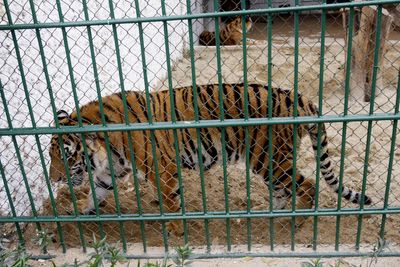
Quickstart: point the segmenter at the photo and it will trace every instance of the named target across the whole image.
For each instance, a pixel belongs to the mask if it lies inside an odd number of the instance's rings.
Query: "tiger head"
[[[229,26],[231,27],[242,33],[243,32],[242,23],[242,16],[237,16],[234,20],[229,23],[228,28]],[[251,29],[252,25],[252,21],[249,15],[245,17],[246,28],[246,32],[247,32]]]
[[[50,166],[49,173],[51,181],[67,181],[67,174],[64,165],[68,165],[71,181],[74,186],[82,183],[87,175],[88,168],[86,158],[90,163],[90,167],[96,177],[106,176],[110,176],[110,172],[107,153],[104,143],[104,138],[99,138],[98,134],[94,133],[84,133],[87,155],[86,157],[82,139],[82,134],[78,133],[67,133],[61,135],[62,142],[58,139],[61,137],[57,134],[52,136],[49,152],[51,161]],[[116,177],[122,177],[132,171],[128,160],[111,147],[112,166]],[[63,110],[57,112],[59,124],[63,126],[78,126],[77,121],[65,111]],[[61,148],[60,143],[63,144],[64,149]]]

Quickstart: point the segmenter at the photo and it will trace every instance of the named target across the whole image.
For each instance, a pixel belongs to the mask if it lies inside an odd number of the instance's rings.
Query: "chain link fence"
[[[0,151],[1,155],[0,206],[0,239],[23,244],[33,250],[36,246],[30,241],[37,230],[53,233],[56,248],[85,247],[92,241],[93,236],[106,237],[109,242],[120,242],[125,252],[131,247],[139,248],[139,254],[154,255],[152,248],[162,246],[166,249],[187,243],[197,248],[196,253],[203,257],[257,255],[360,255],[369,253],[379,239],[386,241],[392,248],[381,255],[398,255],[397,247],[400,233],[400,183],[397,178],[400,174],[399,103],[400,34],[393,23],[385,38],[383,51],[379,52],[379,43],[363,56],[373,59],[371,102],[364,102],[365,86],[353,75],[360,62],[353,59],[354,51],[361,49],[368,40],[356,40],[363,32],[363,13],[368,5],[376,9],[375,29],[364,35],[376,41],[386,33],[377,29],[383,25],[386,5],[398,5],[399,1],[381,1],[334,3],[323,1],[155,1],[93,0],[75,1],[63,0],[17,1],[5,0],[0,6]],[[160,214],[160,195],[149,180],[130,174],[123,179],[113,179],[114,191],[98,206],[97,215],[80,215],[73,203],[87,199],[92,184],[89,171],[83,184],[75,187],[64,180],[55,182],[49,175],[50,158],[49,149],[52,135],[103,129],[83,127],[79,130],[57,125],[56,112],[62,109],[69,113],[89,102],[111,94],[133,90],[144,94],[190,86],[222,83],[237,84],[259,84],[299,91],[317,105],[320,117],[302,121],[301,117],[285,123],[325,122],[333,170],[343,184],[373,198],[373,206],[358,205],[339,200],[317,171],[318,165],[309,138],[305,138],[295,153],[296,170],[317,181],[316,205],[310,210],[298,211],[290,205],[284,211],[271,211],[272,190],[264,180],[251,172],[245,162],[234,164],[219,163],[208,170],[202,168],[194,170],[178,167],[184,214]],[[217,34],[217,46],[198,45],[202,31],[222,30],[237,17],[251,17],[252,27],[248,30],[244,21],[240,23],[242,45],[224,45]],[[232,129],[237,136],[251,124],[272,125],[266,118],[247,123],[245,119],[213,125]],[[168,234],[166,221],[183,218],[184,236]],[[184,130],[190,123],[180,122],[159,126],[177,130],[178,134],[191,135],[195,130]],[[156,134],[163,134],[156,122],[139,126]],[[295,227],[294,218],[304,214],[310,216],[301,227]],[[116,125],[114,130],[131,130],[137,127],[134,123],[129,125]],[[149,134],[145,136],[142,146],[154,146]],[[200,121],[197,128],[212,127],[211,122]],[[171,113],[165,113],[167,121],[171,122]],[[229,97],[221,90],[222,99]]]

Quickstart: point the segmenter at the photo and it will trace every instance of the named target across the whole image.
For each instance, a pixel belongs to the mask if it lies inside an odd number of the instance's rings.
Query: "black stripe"
[[[263,149],[260,155],[258,155],[258,158],[256,166],[254,168],[255,173],[257,173],[258,174],[264,166],[265,160],[266,155],[269,147],[268,141],[265,141],[264,139],[264,144],[262,144]]]
[[[327,138],[323,138],[325,139],[321,142],[321,147],[326,147],[328,145]]]
[[[331,164],[331,163],[329,160],[328,163],[324,165],[322,164],[321,163],[321,168],[326,170],[326,169],[330,168]]]
[[[211,119],[219,119],[218,114],[217,114],[215,109],[210,105],[210,101],[215,101],[211,92],[211,96],[208,91],[209,90],[212,92],[212,85],[208,85],[206,88],[206,90],[208,97],[204,96],[205,95],[200,92],[199,93],[200,99],[206,107],[210,115],[210,120]],[[205,117],[201,119],[209,119],[209,118]],[[210,88],[211,86],[211,89],[208,88]]]
[[[320,160],[321,162],[326,160],[327,159],[329,155],[325,152],[321,157]]]
[[[313,150],[315,151],[319,148],[318,147],[317,145],[312,145]]]
[[[331,180],[333,181],[328,180],[330,181],[327,180],[328,185],[332,186],[337,184],[338,182],[338,180],[336,179]]]
[[[279,105],[279,101],[278,96],[272,89],[272,109],[271,107],[272,112],[272,116],[275,115],[275,116],[279,116],[280,114],[281,113],[277,112],[276,113],[277,105]],[[268,110],[267,111],[268,113]]]
[[[360,195],[357,191],[357,193],[355,193],[355,197],[352,201],[352,203],[358,204],[359,202],[360,204],[361,197],[360,199]],[[366,198],[367,197],[363,198],[366,199]]]
[[[152,112],[153,118],[153,120],[156,119],[156,100],[155,102],[154,95],[152,94],[150,94],[150,100]]]
[[[96,122],[94,121],[92,121],[91,118],[89,118],[83,115],[81,115],[81,118],[83,122],[90,123],[91,124]],[[74,120],[72,121],[76,121],[78,120]],[[101,118],[100,116],[99,118]]]
[[[208,169],[216,163],[218,159],[218,153],[215,147],[212,143],[213,141],[209,132],[207,128],[203,129],[202,129],[205,133],[205,137],[203,138],[201,138],[202,145],[203,145],[207,153],[211,157],[211,161],[210,165],[206,166],[204,166],[206,170]]]
[[[242,99],[244,102],[244,96],[241,95],[239,87],[238,88],[235,84],[233,87],[234,99],[235,103],[234,104],[236,108],[239,115],[239,118],[244,118],[244,112],[242,108],[245,105],[243,104],[242,103]]]
[[[227,153],[228,158],[227,159],[229,162],[231,159],[232,155],[234,151],[234,147],[231,142],[229,136],[228,132],[225,128],[225,140],[226,142],[225,149]]]
[[[180,117],[179,111],[177,107],[176,93],[175,91],[171,92],[173,93],[174,105],[174,109],[176,117],[176,120],[179,121],[181,120]],[[184,98],[183,94],[182,97],[183,98]]]
[[[127,103],[128,109],[130,110],[130,114],[135,118],[135,122],[141,123],[141,121],[135,112],[133,108],[130,104],[128,100],[126,101]]]
[[[119,159],[121,156],[121,154],[120,153],[114,145],[110,144],[110,148],[114,155],[116,155]]]
[[[186,88],[181,89],[182,93],[182,99],[185,107],[185,111],[188,107],[188,96],[189,90],[186,86]]]
[[[176,191],[170,194],[170,198],[174,199],[175,198],[179,196],[180,196],[180,192],[181,194],[180,189],[179,187]]]
[[[191,151],[188,148],[186,144],[185,137],[187,134],[187,129],[183,129],[185,130],[181,131],[183,146],[183,148],[185,152],[189,159],[189,161],[188,163],[186,158],[182,156],[183,164],[183,166],[187,168],[193,169],[195,168],[195,164],[193,159]],[[188,139],[192,142],[192,141],[189,135]]]
[[[87,155],[89,156],[89,158],[91,166],[90,165],[91,170],[94,170],[96,167],[96,163],[95,165],[94,159],[92,154]]]
[[[140,94],[136,94],[136,97],[143,112],[145,117],[147,120],[147,122],[149,118],[147,112],[147,108],[146,101],[144,95]]]
[[[290,97],[290,94],[286,94],[285,99],[286,106],[288,113],[290,113],[290,109],[292,106],[292,101]]]
[[[228,94],[226,86],[226,84],[223,84],[223,103],[224,113],[224,117],[227,119],[231,119],[233,118],[229,112],[226,110],[230,109],[226,106],[228,100],[229,100]]]
[[[255,116],[261,106],[261,100],[259,88],[257,85],[253,85],[253,83],[251,86],[255,95],[256,103],[256,107],[254,107],[256,111],[255,114]]]
[[[315,103],[313,103],[310,101],[308,101],[308,106],[312,113],[313,114],[318,115],[318,113],[314,104]]]
[[[296,185],[296,190],[300,187],[303,182],[304,182],[305,178],[303,175],[300,175],[300,177],[296,182],[295,187]]]
[[[158,105],[159,109],[162,105],[162,113],[163,121],[167,122],[168,120],[169,122],[168,114],[171,112],[168,112],[167,107],[167,101],[171,101],[167,98],[169,97],[165,93],[169,91],[161,91],[156,94],[157,99],[159,103]],[[163,97],[161,99],[161,95],[162,93]]]
[[[303,98],[299,93],[298,96],[298,103],[301,108],[304,109],[304,105]]]
[[[195,108],[194,105],[194,89],[193,87],[189,87],[185,89],[186,95],[185,99],[184,97],[185,109],[192,108],[194,109]],[[196,89],[197,91],[197,87],[196,85]],[[190,99],[189,97],[190,95]],[[190,107],[189,105],[190,103]],[[198,110],[198,107],[197,108]]]
[[[254,153],[254,149],[256,144],[256,140],[259,128],[259,126],[255,126],[251,128],[252,130],[252,135],[250,143],[250,158],[251,160],[253,156],[256,156],[252,153]]]
[[[335,177],[334,173],[332,173],[328,176],[323,178],[326,180],[327,181],[334,179]]]
[[[293,174],[293,169],[291,168],[287,170],[284,170],[282,175],[274,180],[273,183],[273,185],[279,185],[283,183],[286,179],[290,179],[290,182],[286,187],[290,188],[291,183]],[[274,175],[276,171],[276,167],[274,170]],[[277,168],[279,168],[278,166]],[[275,175],[274,176],[275,178]]]
[[[104,189],[109,190],[113,190],[113,186],[112,184],[108,184],[103,181],[99,179],[98,178],[95,182],[95,185]]]

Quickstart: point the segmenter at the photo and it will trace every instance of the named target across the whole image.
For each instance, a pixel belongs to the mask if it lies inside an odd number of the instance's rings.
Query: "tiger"
[[[325,181],[335,192],[339,193],[339,181],[334,172],[334,165],[330,158],[326,126],[321,122],[320,133],[320,153],[317,155],[318,141],[318,123],[308,123],[295,126],[291,124],[280,124],[247,126],[247,135],[244,127],[230,126],[223,128],[190,128],[176,129],[178,146],[178,151],[175,151],[173,130],[169,129],[107,132],[111,154],[114,177],[121,178],[134,172],[139,174],[151,183],[155,188],[159,186],[165,208],[169,212],[179,212],[181,208],[180,198],[181,190],[178,185],[178,168],[197,169],[201,166],[206,170],[217,164],[221,164],[223,152],[227,163],[236,163],[246,159],[246,145],[249,150],[249,166],[252,172],[263,179],[269,185],[269,149],[268,127],[272,127],[272,179],[273,209],[282,209],[286,207],[293,193],[297,195],[296,209],[312,209],[316,192],[315,182],[298,171],[294,172],[294,145],[293,136],[297,132],[298,147],[304,135],[310,136],[316,159],[320,161],[320,170]],[[174,89],[171,96],[169,90],[150,92],[148,100],[143,92],[133,91],[125,92],[128,123],[149,123],[148,117],[152,115],[152,122],[170,122],[170,115],[174,112],[177,121],[193,122],[196,118],[200,120],[245,119],[245,95],[248,99],[247,114],[248,118],[267,118],[269,113],[268,98],[271,93],[271,111],[273,117],[293,117],[296,111],[298,116],[318,116],[317,106],[309,99],[300,93],[295,94],[293,90],[286,90],[279,88],[270,88],[266,85],[258,84],[247,84],[247,94],[244,84],[222,84],[197,85],[197,102],[198,112],[196,113],[193,105],[195,96],[192,85]],[[49,174],[53,181],[66,181],[67,177],[63,161],[67,162],[73,185],[81,184],[89,167],[93,171],[95,190],[98,203],[102,202],[113,189],[111,170],[107,158],[107,146],[103,132],[85,133],[87,150],[86,161],[81,133],[66,133],[61,135],[64,151],[63,155],[58,133],[52,136],[49,152],[51,160]],[[103,120],[108,124],[127,124],[122,93],[115,93],[101,98],[104,114],[102,118],[99,100],[93,101],[80,107],[80,114],[83,125],[99,125]],[[352,203],[370,205],[373,199],[343,185],[341,196]],[[78,112],[68,113],[64,109],[57,112],[60,126],[79,126]],[[91,192],[87,198],[77,204],[80,213],[88,214],[94,210],[93,194]],[[170,221],[168,225],[168,231],[177,234],[182,234],[180,221]],[[298,218],[295,225],[301,225],[306,218]],[[155,148],[150,144],[151,134],[155,143]],[[222,90],[223,96],[220,103],[219,86]],[[223,134],[225,139],[225,146],[220,142]],[[129,137],[131,139],[132,153],[128,144]],[[296,110],[293,108],[296,100],[298,104]],[[171,97],[175,105],[171,109]],[[158,168],[158,180],[154,167]],[[133,166],[131,155],[135,157]],[[246,134],[248,138],[247,146],[245,139]],[[201,134],[198,140],[197,131]]]
[[[242,38],[243,34],[242,29],[242,17],[238,16],[233,20],[226,25],[225,27],[220,30],[220,45],[235,45],[242,44]],[[216,46],[216,39],[215,32],[203,31],[199,37],[199,44],[203,46]],[[245,20],[246,26],[246,31],[249,31],[251,28],[253,23],[250,17],[246,16]],[[248,43],[253,43],[255,40],[248,39]]]

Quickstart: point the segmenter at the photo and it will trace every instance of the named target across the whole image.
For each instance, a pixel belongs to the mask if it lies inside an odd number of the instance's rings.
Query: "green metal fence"
[[[198,257],[287,256],[309,257],[369,255],[378,240],[385,240],[389,248],[380,252],[380,256],[398,256],[400,213],[399,151],[400,43],[399,34],[393,31],[387,41],[387,51],[379,58],[382,17],[384,5],[400,3],[393,0],[370,1],[329,4],[324,0],[316,5],[302,5],[301,0],[295,0],[293,6],[277,8],[273,0],[265,1],[265,8],[249,9],[242,0],[238,11],[219,11],[220,1],[209,1],[214,12],[202,13],[203,1],[81,1],[14,1],[4,0],[0,15],[0,89],[1,97],[0,134],[1,138],[0,241],[7,239],[31,249],[34,245],[31,239],[35,231],[53,233],[56,245],[64,250],[79,245],[85,252],[94,234],[111,242],[120,242],[128,257],[141,258],[161,257],[156,247],[163,247],[166,254],[172,247],[188,243],[195,246]],[[272,178],[267,183],[268,189],[250,173],[249,126],[293,125],[296,133],[300,124],[318,123],[320,134],[322,123],[327,125],[335,172],[339,178],[339,193],[345,184],[373,196],[373,206],[353,205],[343,201],[320,182],[320,162],[313,157],[309,140],[297,150],[298,137],[294,133],[294,174],[297,170],[316,180],[315,206],[310,210],[296,210],[296,194],[291,194],[291,208],[273,211]],[[115,132],[148,131],[152,155],[157,158],[156,131],[167,130],[173,131],[175,156],[178,167],[177,177],[180,190],[181,212],[171,213],[164,211],[159,179],[154,193],[147,182],[139,178],[136,172],[123,181],[115,179],[109,135]],[[86,162],[90,162],[85,133],[103,132],[113,189],[105,204],[95,203],[95,215],[80,215],[78,209],[78,200],[95,186],[92,168],[87,168],[88,184],[83,188],[74,187],[66,158],[64,141],[59,139],[68,181],[55,182],[50,179],[48,170],[50,163],[48,152],[51,135],[81,133]],[[318,105],[317,117],[299,117],[297,113],[298,100],[294,97],[294,117],[272,117],[272,94],[268,95],[268,116],[264,118],[249,118],[249,100],[245,92],[244,119],[227,119],[224,115],[222,83],[243,83],[247,93],[249,83],[267,84],[268,88],[279,87],[301,92]],[[193,97],[194,121],[183,121],[172,111],[166,122],[153,122],[150,92],[162,88],[169,89],[171,110],[175,110],[174,87],[193,86],[193,96],[198,94],[198,84],[219,84],[219,120],[200,120],[197,97]],[[373,35],[376,45],[373,53],[372,94],[369,104],[351,96],[352,88],[351,58],[354,47],[356,12],[365,6],[377,7],[376,30]],[[222,166],[209,170],[205,169],[199,145],[199,171],[189,171],[182,168],[177,136],[185,129],[195,129],[198,145],[203,128],[221,128]],[[215,47],[196,46],[200,27],[207,19],[217,32],[222,28],[219,17],[248,16],[253,18],[253,29],[247,33],[244,20],[242,24],[242,43],[247,44],[249,36],[263,41],[256,44],[229,47],[223,45],[218,34]],[[244,127],[246,151],[242,168],[228,165],[226,127]],[[145,92],[148,123],[129,123],[128,106],[125,93],[130,90]],[[125,124],[108,124],[101,97],[120,91],[123,102]],[[96,99],[100,102],[101,124],[84,125],[79,106]],[[56,112],[61,109],[78,112],[78,125],[66,127],[59,124]],[[184,237],[168,234],[166,222],[183,220]],[[268,127],[269,177],[272,177],[273,134],[272,127]],[[347,40],[341,22],[341,8],[348,8]],[[132,136],[126,135],[130,158],[135,159]],[[296,228],[295,219],[301,216],[310,217],[302,227]],[[140,252],[130,250],[134,243],[140,247]],[[320,158],[320,139],[316,158]],[[155,162],[154,168],[157,178],[159,171]],[[381,59],[386,63],[379,68]]]

